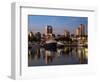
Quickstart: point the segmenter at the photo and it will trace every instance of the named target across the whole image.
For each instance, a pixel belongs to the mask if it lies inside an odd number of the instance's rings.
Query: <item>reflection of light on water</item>
[[[57,49],[57,56],[58,56],[62,55],[63,49]]]
[[[81,50],[78,50],[78,57],[81,58]]]
[[[45,52],[48,56],[52,56],[56,54],[56,52],[54,51],[45,50]]]
[[[51,56],[52,55],[51,51],[46,50],[46,52],[45,50],[46,55]]]
[[[77,53],[80,63],[84,63],[84,61],[88,59],[88,49],[86,48],[79,48],[77,52],[78,54]]]
[[[75,64],[73,63],[78,64],[83,64],[87,63],[88,57],[88,49],[84,47],[71,47],[57,48],[55,51],[51,50],[47,50],[44,48],[37,48],[39,47],[35,48],[36,47],[33,48],[29,50],[28,49],[29,58],[28,56],[29,60],[29,63],[34,66],[35,64],[39,65],[42,64],[40,65],[44,64],[42,65],[46,64],[50,65],[48,64],[56,64],[57,62],[57,66],[59,64],[65,64],[65,60],[67,65],[67,63],[70,64]]]
[[[45,50],[45,64],[51,63],[54,57],[55,54],[56,56],[56,52],[47,50]]]
[[[83,49],[83,54],[85,59],[88,59],[88,49],[86,48]]]
[[[65,52],[68,51],[69,48],[65,47],[64,50]]]

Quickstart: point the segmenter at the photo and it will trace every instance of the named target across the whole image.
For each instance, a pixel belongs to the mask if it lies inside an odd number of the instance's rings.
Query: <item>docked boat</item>
[[[57,48],[64,48],[64,44],[60,42],[57,42]]]
[[[51,39],[51,40],[46,41],[45,46],[46,50],[55,51],[56,51],[57,47],[57,41]]]

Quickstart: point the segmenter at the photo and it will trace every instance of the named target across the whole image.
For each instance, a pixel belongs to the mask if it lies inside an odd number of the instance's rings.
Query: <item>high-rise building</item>
[[[51,25],[47,25],[45,28],[45,36],[46,40],[52,39],[53,37],[53,29]]]
[[[65,37],[69,37],[70,36],[70,32],[68,30],[64,30],[64,35]]]
[[[85,35],[85,26],[82,24],[78,25],[80,26],[75,30],[75,35],[78,36],[76,35],[80,36]]]
[[[41,38],[41,33],[39,32],[38,31],[35,35],[35,36],[40,42]]]
[[[81,31],[81,35],[85,35],[85,26],[82,24],[81,23],[79,27]]]
[[[28,36],[31,37],[35,36],[34,35],[32,31],[30,32],[28,32]]]
[[[53,30],[52,26],[48,25],[45,27],[45,35],[49,35],[53,34]]]
[[[77,29],[76,27],[75,34],[77,36],[81,35],[81,32],[79,26]]]

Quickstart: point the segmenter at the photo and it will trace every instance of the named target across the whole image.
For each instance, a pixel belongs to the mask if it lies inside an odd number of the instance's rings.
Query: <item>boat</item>
[[[47,40],[45,44],[45,49],[48,50],[52,51],[56,51],[57,47],[57,41],[50,39],[52,40]]]
[[[64,44],[60,42],[57,42],[57,48],[64,48]]]

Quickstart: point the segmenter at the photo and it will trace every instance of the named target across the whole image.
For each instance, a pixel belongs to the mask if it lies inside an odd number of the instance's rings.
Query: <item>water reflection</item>
[[[32,48],[28,50],[28,65],[31,66],[37,66],[52,65],[66,65],[70,64],[68,65],[73,64],[87,64],[88,63],[87,48],[83,47],[66,47],[59,49],[58,48],[55,50],[47,50],[44,48],[42,48],[34,46],[33,48],[32,46]]]

